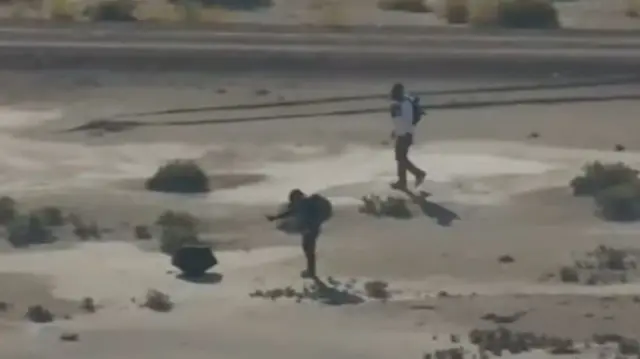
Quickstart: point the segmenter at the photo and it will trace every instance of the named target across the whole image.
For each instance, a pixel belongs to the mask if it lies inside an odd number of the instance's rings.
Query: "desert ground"
[[[498,328],[575,341],[575,347],[560,351],[537,349],[516,356],[539,357],[562,355],[597,358],[618,356],[615,345],[595,345],[593,335],[639,336],[640,289],[635,268],[627,270],[623,283],[564,284],[559,275],[562,266],[571,266],[602,245],[639,254],[638,225],[607,222],[595,215],[592,200],[573,197],[567,184],[588,160],[617,161],[640,167],[638,75],[603,67],[601,73],[533,72],[516,77],[498,71],[473,77],[449,72],[391,76],[389,72],[352,76],[345,72],[274,73],[262,68],[251,72],[137,72],[86,70],[1,71],[0,194],[13,197],[23,210],[51,205],[98,224],[101,238],[79,241],[66,227],[59,229],[57,242],[17,249],[0,240],[0,357],[12,359],[57,358],[251,358],[420,358],[437,350],[462,347],[469,358],[482,355],[467,335],[474,329]],[[410,197],[412,219],[374,218],[358,211],[362,195],[403,196],[388,189],[395,173],[385,95],[396,80],[422,95],[428,113],[418,129],[411,157],[429,173],[421,196]],[[318,245],[320,285],[298,278],[303,262],[299,238],[277,230],[263,216],[276,210],[293,187],[327,196],[335,206],[334,216],[325,226]],[[200,282],[180,280],[168,257],[158,251],[156,217],[165,210],[188,211],[204,221],[203,238],[213,244],[220,263]],[[170,195],[144,190],[144,181],[163,163],[176,158],[196,160],[211,177],[213,191],[206,195]],[[175,304],[173,310],[162,314],[140,306],[150,288],[167,294]],[[314,285],[321,295],[301,299],[257,297],[251,293],[289,287],[299,292]],[[23,318],[28,306],[47,307],[56,317],[51,323],[32,323]],[[374,299],[366,285],[372,281],[388,282],[388,299]],[[134,236],[135,225],[150,225],[154,238],[142,241]],[[96,302],[96,311],[88,314],[80,304],[88,296]],[[104,121],[132,126],[84,126]],[[614,152],[615,145],[623,145],[627,151]]]

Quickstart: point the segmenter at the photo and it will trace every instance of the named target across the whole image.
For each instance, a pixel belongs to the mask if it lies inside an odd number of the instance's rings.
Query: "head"
[[[289,202],[292,203],[296,203],[305,198],[307,196],[299,189],[293,189],[289,194]]]
[[[390,95],[392,100],[396,100],[397,101],[402,100],[403,96],[404,98],[405,90],[404,85],[401,83],[395,83],[392,88]]]

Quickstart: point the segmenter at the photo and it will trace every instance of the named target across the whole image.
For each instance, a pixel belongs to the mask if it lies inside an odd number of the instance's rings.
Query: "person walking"
[[[270,221],[292,217],[296,219],[297,224],[302,236],[302,249],[306,259],[306,269],[301,272],[301,277],[306,278],[316,278],[316,244],[321,231],[322,224],[332,216],[332,205],[327,199],[317,194],[308,196],[298,189],[294,189],[289,194],[289,200],[287,208],[281,213],[274,215],[267,215],[266,218]]]
[[[393,84],[390,96],[391,98],[391,116],[393,123],[393,131],[391,136],[395,138],[395,146],[394,150],[397,167],[397,181],[391,184],[391,188],[399,190],[407,190],[407,172],[410,172],[415,178],[415,186],[418,187],[424,182],[426,176],[426,172],[417,167],[408,157],[409,150],[413,142],[413,134],[416,125],[424,114],[418,103],[417,98],[412,98],[406,95],[404,85],[400,83]]]

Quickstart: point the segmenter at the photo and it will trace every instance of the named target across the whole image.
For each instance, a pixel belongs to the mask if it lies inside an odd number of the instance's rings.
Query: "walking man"
[[[293,216],[296,220],[302,236],[302,249],[305,256],[307,265],[305,270],[301,272],[301,277],[306,278],[316,278],[316,245],[321,229],[321,225],[331,217],[332,211],[331,203],[325,198],[317,194],[306,196],[300,189],[294,189],[289,194],[289,202],[285,211],[279,214],[272,216],[268,215],[267,220],[272,221]]]
[[[413,133],[416,125],[423,114],[417,100],[409,97],[405,93],[404,85],[400,83],[393,84],[391,92],[391,116],[393,123],[393,131],[392,135],[395,139],[395,159],[397,163],[397,181],[391,184],[392,189],[407,190],[407,172],[410,172],[415,178],[415,186],[418,187],[423,183],[426,176],[426,172],[417,167],[409,160],[408,155],[409,149],[413,143]]]

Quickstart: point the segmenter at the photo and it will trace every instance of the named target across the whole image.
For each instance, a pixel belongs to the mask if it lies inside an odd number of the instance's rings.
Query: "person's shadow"
[[[458,214],[437,203],[426,200],[431,194],[425,191],[420,191],[416,194],[407,189],[401,191],[407,195],[412,202],[419,206],[424,215],[436,220],[436,223],[442,226],[450,226],[454,220],[460,219]]]
[[[329,285],[316,276],[312,278],[314,282],[313,287],[306,295],[313,300],[321,302],[325,304],[334,306],[360,304],[364,302],[363,298],[351,292],[347,289],[340,289]]]
[[[195,277],[189,276],[182,274],[177,274],[176,278],[186,282],[194,283],[199,284],[216,284],[220,283],[223,279],[223,275],[219,273],[213,272],[208,272],[203,275]]]

